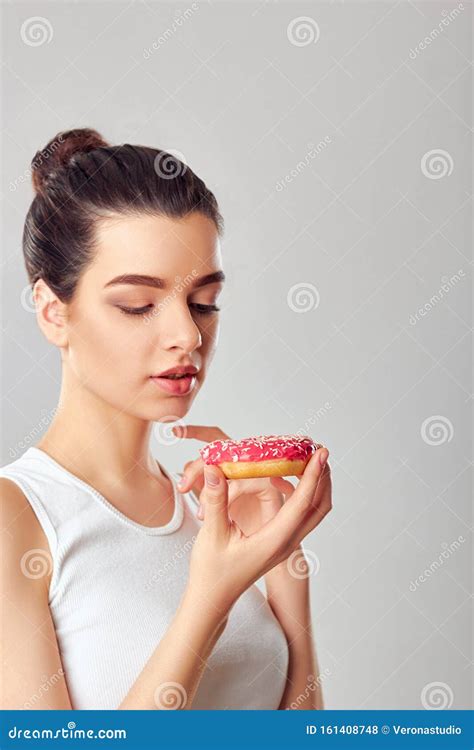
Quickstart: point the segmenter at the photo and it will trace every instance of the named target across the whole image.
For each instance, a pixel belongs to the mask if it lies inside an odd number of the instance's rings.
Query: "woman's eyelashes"
[[[220,307],[214,304],[208,305],[196,303],[190,303],[190,307],[200,314],[209,314],[220,311]]]
[[[144,315],[150,312],[154,305],[150,304],[145,306],[136,308],[117,305],[119,311],[127,315]],[[189,306],[199,314],[206,315],[221,311],[220,309],[216,304],[207,305],[196,303],[190,303]]]
[[[143,315],[150,311],[153,307],[153,305],[149,305],[142,307],[135,308],[131,307],[122,306],[118,305],[119,311],[125,314],[130,315]]]

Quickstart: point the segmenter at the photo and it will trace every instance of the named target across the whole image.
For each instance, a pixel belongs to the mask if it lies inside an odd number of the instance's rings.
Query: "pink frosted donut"
[[[279,476],[301,475],[307,463],[313,454],[322,445],[314,442],[309,436],[285,435],[261,435],[238,440],[215,440],[200,449],[200,454],[205,464],[219,466],[226,477],[230,479]]]

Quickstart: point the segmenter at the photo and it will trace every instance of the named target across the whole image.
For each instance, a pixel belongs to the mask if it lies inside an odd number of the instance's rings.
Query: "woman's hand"
[[[275,515],[283,502],[283,494],[273,486],[268,478],[254,478],[239,480],[227,480],[229,484],[228,500],[230,518],[234,520],[246,535],[250,534],[259,529],[264,523]],[[204,483],[204,461],[200,458],[186,463],[184,467],[184,475],[178,488],[185,492],[191,490],[199,497],[200,501],[199,509],[197,514],[199,519],[204,520],[205,506],[201,493]],[[216,440],[229,440],[229,436],[218,427],[195,425],[190,425],[183,427],[177,427],[175,431],[177,435],[184,437],[203,441],[207,443]]]
[[[213,606],[223,613],[229,610],[242,593],[257,580],[299,548],[300,542],[321,520],[331,508],[330,494],[317,492],[325,472],[328,452],[326,448],[319,448],[310,459],[298,484],[289,497],[272,518],[264,523],[256,532],[247,535],[229,515],[229,488],[228,481],[218,466],[204,466],[204,473],[206,482],[200,494],[206,508],[203,523],[195,539],[190,560],[189,587],[193,595],[197,594],[204,606]],[[214,478],[216,485],[209,483]]]
[[[280,477],[264,478],[229,480],[229,516],[246,535],[252,534],[277,514],[283,503],[289,499],[294,491],[294,486],[291,482]],[[183,477],[179,485],[180,490],[186,492],[192,489],[201,501],[197,517],[203,520],[205,512],[205,503],[201,493],[204,483],[204,463],[201,457],[185,464]],[[214,440],[226,440],[231,438],[219,428],[212,426],[190,425],[173,428],[177,436],[210,442]],[[321,496],[318,500],[323,500],[323,495],[327,495],[331,506],[331,481],[329,464],[325,465],[324,480],[317,489]]]

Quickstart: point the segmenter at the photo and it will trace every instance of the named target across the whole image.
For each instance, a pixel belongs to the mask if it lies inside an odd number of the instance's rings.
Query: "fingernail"
[[[320,465],[323,466],[324,466],[326,462],[328,457],[328,453],[327,449],[323,449],[320,454],[319,461],[320,459]]]
[[[204,472],[206,484],[211,487],[216,487],[219,483],[219,477],[212,472],[205,468]]]

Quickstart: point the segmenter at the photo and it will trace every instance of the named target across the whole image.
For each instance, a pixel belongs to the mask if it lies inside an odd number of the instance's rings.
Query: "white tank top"
[[[174,487],[174,515],[165,526],[147,527],[126,517],[95,489],[64,468],[41,449],[30,447],[20,458],[0,468],[0,475],[15,482],[25,494],[47,537],[52,559],[52,574],[49,592],[49,604],[56,631],[61,657],[73,709],[117,709],[165,633],[177,609],[187,582],[192,545],[202,523],[197,517],[197,501],[192,493],[180,494],[175,484],[180,474],[168,475]],[[192,704],[191,709],[278,709],[284,689],[288,665],[288,650],[286,638],[263,593],[254,583],[237,601],[230,611],[226,627],[210,655]]]

